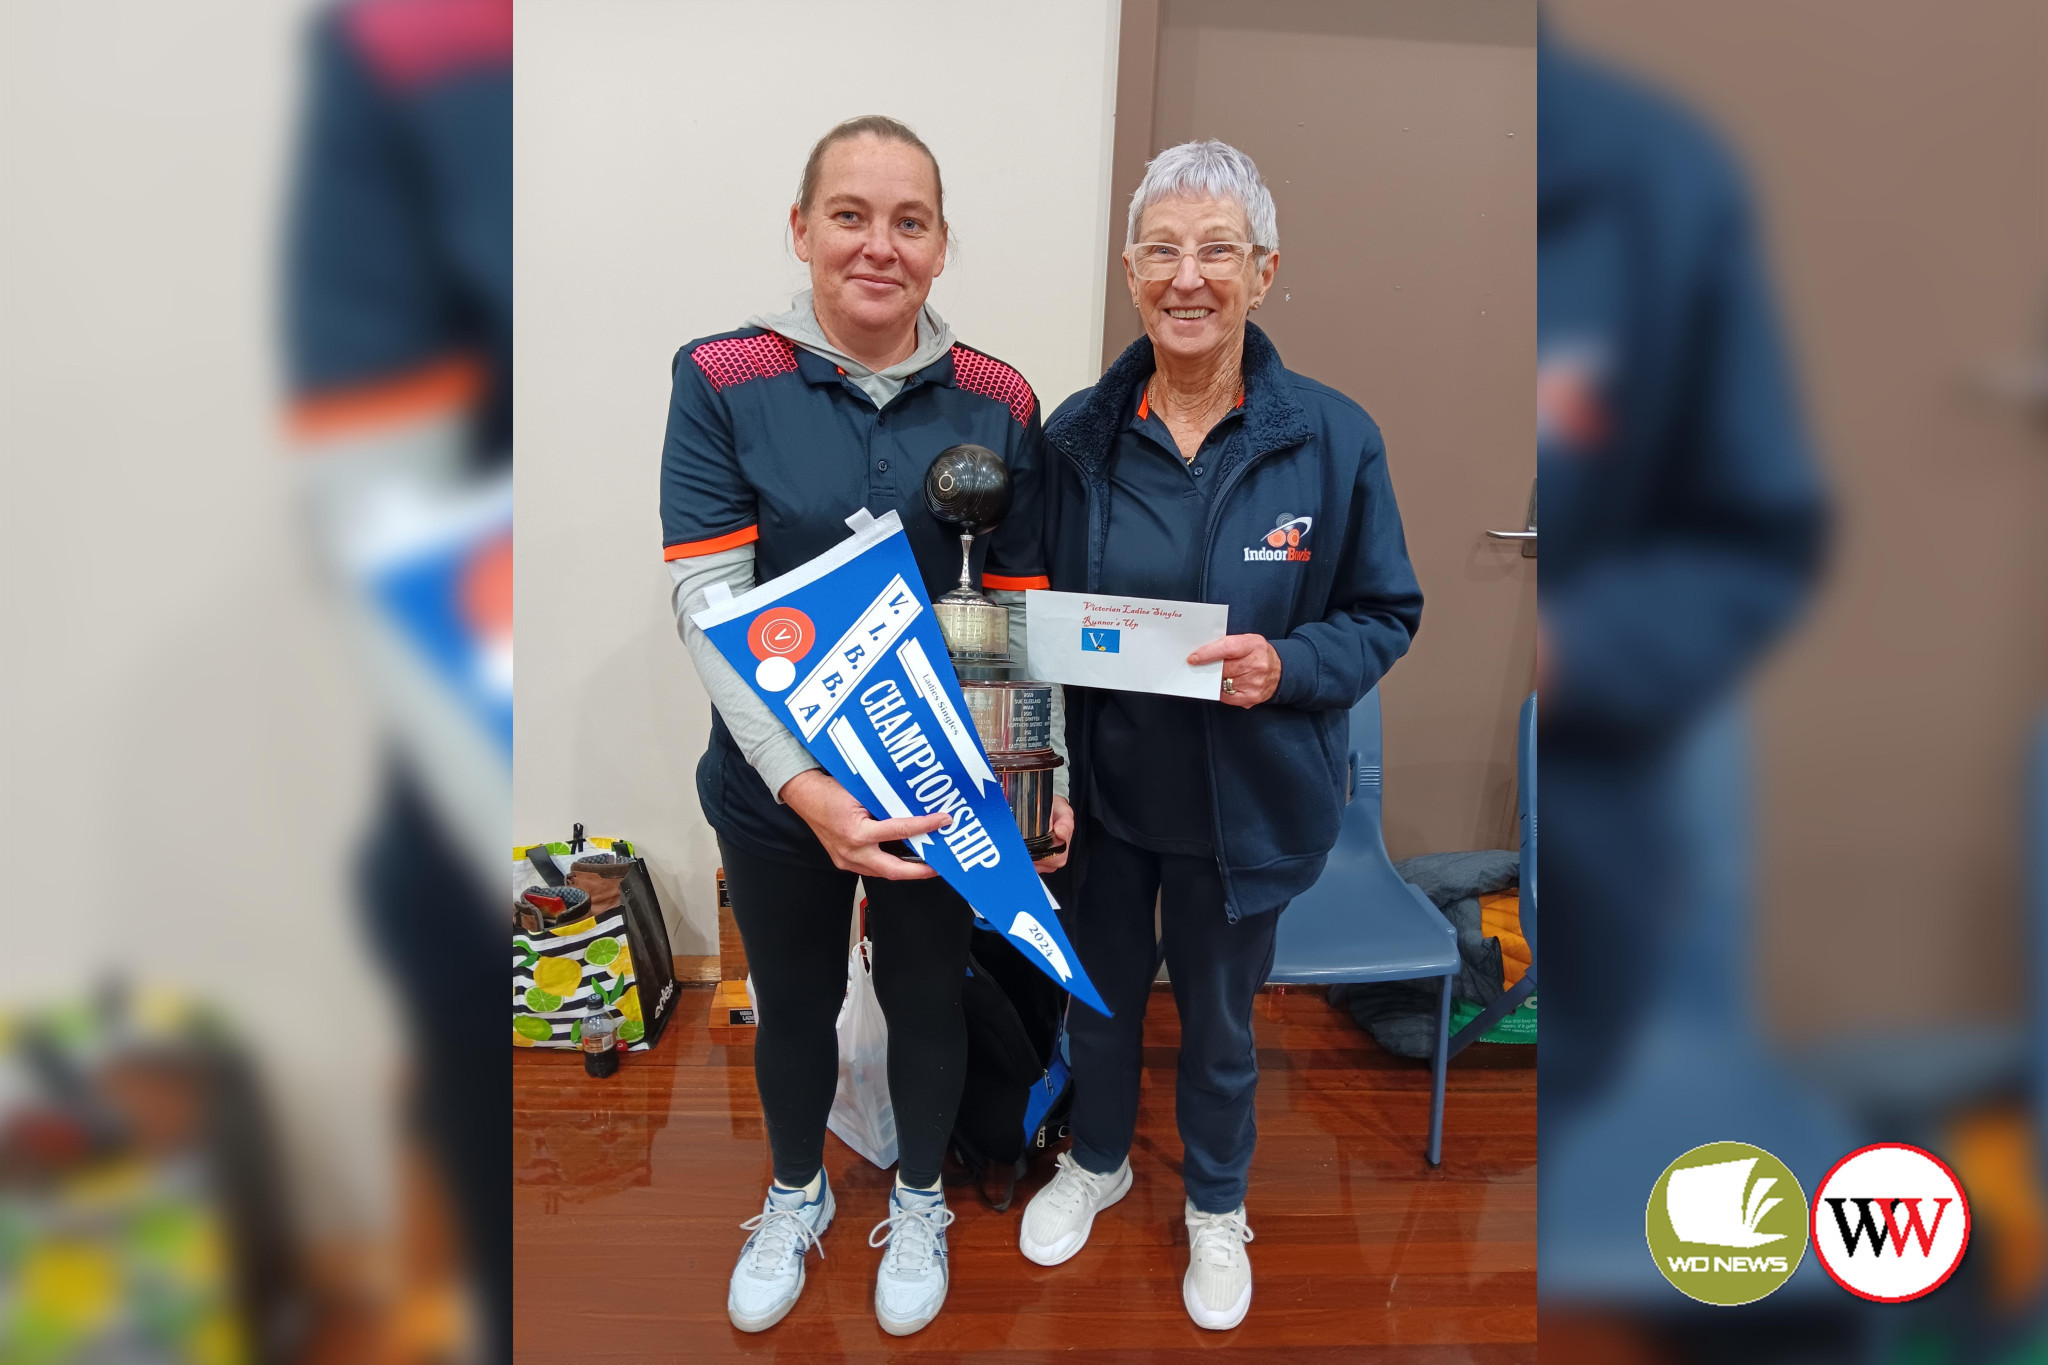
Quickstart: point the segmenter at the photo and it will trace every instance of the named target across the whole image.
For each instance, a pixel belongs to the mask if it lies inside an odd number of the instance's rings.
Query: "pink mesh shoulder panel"
[[[956,343],[952,350],[956,387],[1004,403],[1020,425],[1027,425],[1035,402],[1033,391],[1020,373],[1008,365]]]
[[[479,68],[511,66],[513,45],[513,8],[511,0],[363,0],[342,12],[343,27],[372,70],[386,83],[404,89]]]
[[[793,346],[788,340],[774,333],[765,333],[756,337],[724,339],[703,344],[692,351],[692,358],[716,391],[759,378],[767,378],[794,371],[796,366]]]

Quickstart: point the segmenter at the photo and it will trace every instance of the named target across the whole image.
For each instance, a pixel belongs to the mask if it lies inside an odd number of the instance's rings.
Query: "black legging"
[[[822,1165],[824,1135],[838,1080],[836,1022],[847,982],[848,938],[856,875],[834,869],[821,870],[748,853],[721,837],[718,841],[734,916],[743,939],[760,1011],[755,1050],[755,1068],[778,1184],[806,1186]],[[973,915],[965,901],[941,880],[866,882],[874,984],[889,1028],[888,1080],[899,1140],[900,1174],[906,1184],[924,1187],[937,1182],[962,1091],[968,1044],[960,1002]]]

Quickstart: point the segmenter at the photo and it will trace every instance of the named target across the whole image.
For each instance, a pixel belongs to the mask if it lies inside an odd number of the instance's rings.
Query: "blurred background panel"
[[[1545,13],[1557,39],[1634,74],[1707,116],[1747,171],[1813,440],[1836,503],[1831,572],[1806,622],[1757,680],[1761,883],[1757,961],[1766,1016],[1783,1033],[1810,1036],[1863,1024],[2016,1017],[2030,996],[2022,959],[2020,802],[2025,740],[2048,693],[2048,452],[2037,389],[2030,410],[2010,376],[2030,364],[2038,382],[2048,322],[2048,12],[2024,0],[1953,6],[1736,0],[1707,7],[1662,0],[1552,0]]]
[[[8,6],[0,16],[0,137],[10,208],[0,219],[0,403],[7,531],[0,539],[0,633],[14,643],[0,714],[0,826],[11,852],[0,997],[19,1005],[76,996],[110,970],[203,993],[255,1046],[290,1140],[292,1174],[312,1226],[340,1231],[378,1225],[391,1211],[389,1120],[398,1042],[352,915],[347,866],[373,786],[375,731],[347,649],[333,631],[308,551],[282,435],[276,289],[286,179],[300,99],[306,4]]]
[[[454,1022],[485,1018],[461,992],[461,953],[440,952],[416,906],[406,932],[373,939],[359,877],[372,814],[390,811],[391,754],[460,710],[450,685],[423,721],[346,618],[373,597],[334,532],[336,455],[377,454],[377,439],[334,419],[371,412],[343,390],[347,366],[311,366],[286,324],[309,316],[306,259],[286,238],[310,217],[365,247],[322,308],[344,333],[398,313],[467,313],[460,292],[369,244],[339,197],[308,194],[376,168],[309,155],[316,112],[333,131],[337,68],[357,62],[358,133],[388,161],[382,173],[460,203],[424,166],[421,101],[460,114],[432,77],[471,71],[492,40],[509,66],[510,8],[487,0],[359,0],[348,6],[221,0],[172,7],[114,2],[90,6],[10,5],[0,15],[0,152],[9,208],[0,218],[0,584],[0,632],[14,644],[0,705],[0,826],[12,857],[0,941],[0,1359],[462,1359],[478,1342],[446,1164],[405,1133],[432,1101]],[[147,1333],[159,1282],[131,1270],[173,1243],[187,1272],[238,1306],[241,1326],[177,1342]],[[434,822],[487,832],[500,855],[509,758],[470,720],[470,810],[456,811],[432,781],[407,836]],[[509,702],[509,653],[483,638],[510,603],[483,600],[499,560],[484,552],[466,576],[459,630]],[[168,1219],[180,1236],[139,1248],[81,1242],[73,1221],[117,1206]],[[437,258],[510,246],[509,205],[434,245]],[[509,165],[508,117],[466,128]],[[488,162],[457,137],[439,147],[456,172]],[[472,899],[430,891],[440,901],[481,927]],[[52,1305],[73,1316],[54,1336]]]

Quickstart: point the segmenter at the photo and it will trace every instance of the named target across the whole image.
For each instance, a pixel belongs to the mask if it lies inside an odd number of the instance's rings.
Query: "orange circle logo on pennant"
[[[776,607],[763,612],[755,618],[749,629],[748,640],[750,649],[757,659],[784,658],[794,663],[810,651],[816,637],[814,624],[804,612],[790,607]]]

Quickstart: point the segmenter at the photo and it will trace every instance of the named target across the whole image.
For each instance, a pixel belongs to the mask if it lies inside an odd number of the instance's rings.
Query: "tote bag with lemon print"
[[[515,848],[517,891],[541,884],[550,863],[565,883],[577,860],[606,851],[626,862],[616,902],[591,914],[540,930],[515,928],[513,935],[513,1044],[519,1047],[578,1049],[585,1020],[602,1011],[616,1021],[618,1043],[638,1052],[657,1043],[674,1000],[676,986],[664,919],[645,865],[624,840],[582,839],[580,825],[572,842]]]

